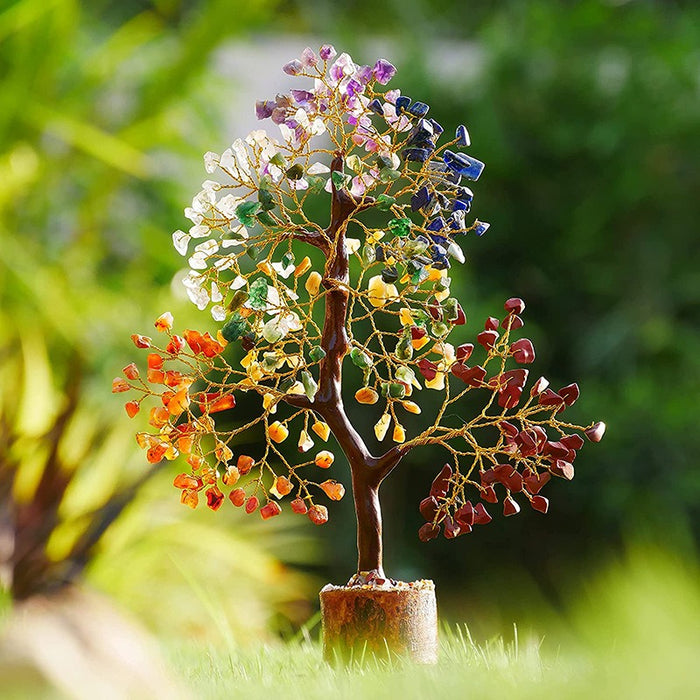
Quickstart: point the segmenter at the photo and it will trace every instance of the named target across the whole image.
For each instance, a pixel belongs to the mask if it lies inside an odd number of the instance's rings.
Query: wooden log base
[[[377,657],[385,659],[398,657],[421,664],[433,664],[437,662],[438,652],[437,608],[433,581],[423,580],[409,583],[398,582],[394,585],[376,586],[369,585],[345,587],[327,585],[320,591],[324,659],[329,662],[355,663]]]

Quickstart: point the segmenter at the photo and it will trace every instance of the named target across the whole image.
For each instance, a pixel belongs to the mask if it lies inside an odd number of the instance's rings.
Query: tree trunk
[[[379,484],[372,482],[365,466],[351,466],[353,495],[355,506],[357,525],[358,573],[365,572],[375,572],[380,578],[385,578],[383,569],[382,530],[381,508],[379,498]]]

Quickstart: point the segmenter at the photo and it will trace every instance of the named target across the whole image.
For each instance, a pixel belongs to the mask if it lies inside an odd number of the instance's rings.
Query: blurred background
[[[327,581],[344,582],[356,564],[351,499],[337,505],[324,529],[286,516],[265,524],[225,508],[219,513],[181,508],[171,483],[178,465],[148,466],[133,440],[134,425],[110,390],[111,378],[132,359],[131,332],[148,333],[156,316],[169,308],[180,325],[213,323],[184,300],[176,279],[183,260],[171,246],[170,233],[184,224],[182,211],[205,178],[201,154],[220,150],[255,126],[253,104],[290,85],[279,66],[328,40],[364,64],[384,55],[400,69],[392,85],[430,105],[443,125],[467,123],[472,137],[471,153],[488,164],[475,190],[475,214],[493,225],[487,235],[466,245],[467,263],[453,279],[474,330],[511,295],[526,299],[528,332],[538,349],[538,368],[558,386],[577,380],[583,392],[570,417],[581,424],[600,419],[609,425],[603,444],[582,450],[573,483],[551,483],[549,516],[528,511],[455,541],[417,542],[418,506],[445,454],[416,450],[383,487],[387,571],[396,578],[433,577],[445,619],[469,622],[478,636],[506,630],[514,621],[535,628],[585,590],[591,580],[630,550],[659,549],[676,561],[694,562],[700,534],[699,403],[700,385],[700,9],[695,2],[582,0],[578,3],[390,0],[381,7],[369,0],[90,0],[6,0],[0,4],[0,581],[4,600],[29,600],[78,580],[107,595],[158,635],[227,643],[291,636],[316,613],[316,590]]]

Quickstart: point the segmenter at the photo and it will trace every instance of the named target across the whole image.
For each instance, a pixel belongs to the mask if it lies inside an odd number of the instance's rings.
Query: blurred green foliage
[[[132,436],[140,417],[130,424],[118,399],[108,399],[110,380],[127,361],[130,332],[147,329],[167,305],[185,322],[192,309],[171,297],[169,283],[181,263],[170,245],[169,232],[180,224],[180,213],[200,174],[201,154],[219,135],[224,106],[208,98],[218,89],[217,77],[206,71],[214,51],[226,40],[245,33],[269,19],[274,0],[253,0],[237,9],[235,22],[220,23],[231,10],[227,2],[82,3],[71,0],[17,0],[0,8],[0,315],[0,582],[20,598],[52,591],[73,580],[87,566],[88,579],[158,629],[209,639],[243,639],[308,618],[309,580],[285,566],[315,558],[310,540],[283,521],[277,531],[252,522],[231,526],[207,511],[191,513],[180,506],[171,484],[175,470],[162,468],[137,498],[139,486],[155,472],[143,460]],[[246,613],[234,613],[244,596]]]

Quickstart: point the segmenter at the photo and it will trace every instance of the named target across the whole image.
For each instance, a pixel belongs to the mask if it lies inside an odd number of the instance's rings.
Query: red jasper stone
[[[474,508],[474,524],[485,524],[489,523],[492,519],[488,512],[482,503],[477,503]]]
[[[497,495],[493,486],[486,486],[481,493],[481,497],[484,501],[492,503],[497,503],[498,499]]]
[[[432,522],[436,517],[438,510],[438,502],[434,496],[430,496],[421,501],[419,507],[419,511],[426,521]]]
[[[518,314],[522,314],[525,308],[525,303],[522,299],[517,297],[513,297],[508,299],[504,304],[504,309],[510,313]]]
[[[603,422],[597,422],[592,426],[584,431],[585,434],[590,441],[595,443],[600,442],[605,433],[606,429],[606,424]]]
[[[487,330],[483,331],[477,335],[477,342],[481,345],[487,350],[491,350],[494,346],[498,340],[499,336],[498,332],[492,329]]]
[[[475,514],[474,509],[470,501],[468,501],[456,511],[454,515],[455,520],[457,521],[462,528],[471,530],[471,527],[474,523]]]
[[[424,358],[418,362],[418,367],[419,371],[424,378],[429,381],[435,379],[438,369],[438,365]]]
[[[456,357],[459,362],[466,362],[471,355],[474,349],[474,345],[470,343],[466,343],[457,347],[456,352]]]
[[[520,512],[520,507],[516,501],[509,496],[504,500],[503,505],[503,513],[505,517],[509,516],[514,515]]]
[[[578,386],[575,382],[560,389],[558,393],[564,400],[567,406],[573,405],[580,395],[580,391]]]
[[[569,461],[559,459],[555,461],[554,465],[550,467],[550,471],[555,475],[560,476],[568,480],[573,480],[575,471],[573,466]]]
[[[430,523],[426,523],[420,527],[418,531],[418,535],[421,542],[427,542],[439,536],[440,532],[440,526],[436,524]]]
[[[531,500],[531,504],[532,508],[538,511],[543,513],[547,513],[549,505],[549,501],[546,497],[535,495]]]
[[[531,341],[525,337],[514,342],[510,347],[510,352],[515,360],[520,364],[527,364],[532,363],[535,359],[535,350]]]
[[[436,478],[433,480],[430,491],[430,495],[436,498],[444,497],[447,493],[449,486],[449,481],[453,473],[451,466],[449,464],[445,464],[443,468]]]
[[[523,477],[524,488],[531,494],[538,494],[541,490],[551,478],[551,474],[547,471],[544,471],[538,474],[530,472]]]

